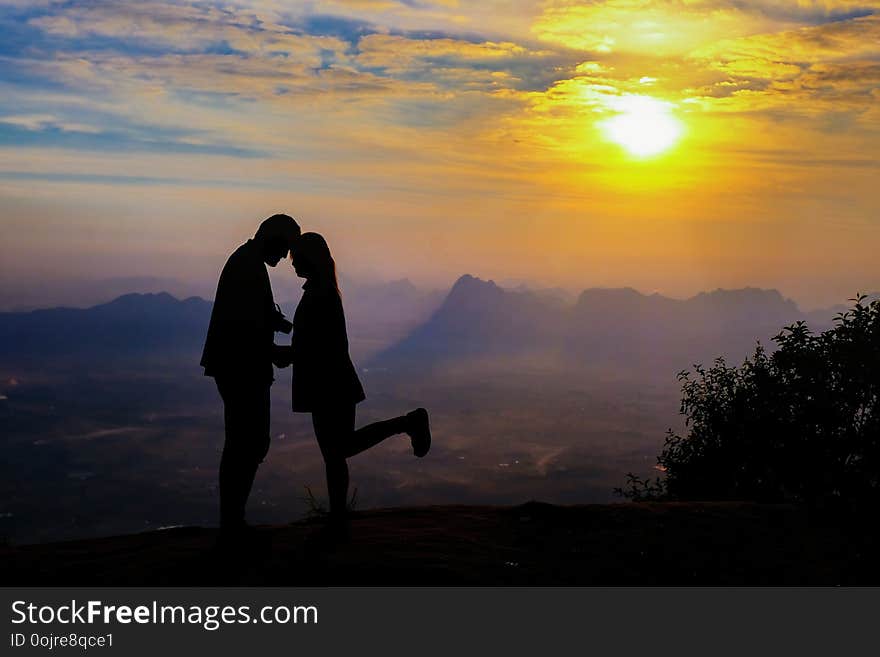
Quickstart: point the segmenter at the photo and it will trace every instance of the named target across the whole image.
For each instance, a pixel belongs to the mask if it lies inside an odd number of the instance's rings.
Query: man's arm
[[[211,359],[215,370],[245,372],[269,367],[273,357],[272,348],[272,318],[270,312],[273,308],[270,291],[267,300],[264,289],[265,281],[261,278],[260,273],[248,260],[233,256],[222,273],[219,281],[212,320],[212,332]]]

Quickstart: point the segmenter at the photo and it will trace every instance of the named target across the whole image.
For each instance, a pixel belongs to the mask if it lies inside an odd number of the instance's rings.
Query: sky
[[[807,308],[843,302],[855,293],[880,289],[880,157],[880,0],[619,0],[584,2],[557,0],[360,0],[306,1],[0,0],[0,295],[14,304],[16,290],[48,289],[77,280],[146,276],[213,282],[227,255],[275,211],[295,215],[305,229],[325,233],[342,273],[365,280],[407,278],[424,285],[446,286],[461,274],[572,288],[624,286],[681,297],[712,288],[775,287]],[[287,269],[272,275],[276,288],[298,285]]]

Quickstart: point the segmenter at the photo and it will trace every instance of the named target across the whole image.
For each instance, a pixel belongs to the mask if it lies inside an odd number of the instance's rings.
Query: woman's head
[[[299,277],[332,283],[333,287],[338,287],[337,283],[335,263],[325,240],[319,233],[307,232],[297,238],[291,250],[291,258],[293,267]]]

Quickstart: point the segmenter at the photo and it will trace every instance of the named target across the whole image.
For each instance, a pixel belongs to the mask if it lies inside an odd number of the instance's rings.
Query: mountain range
[[[446,362],[550,354],[560,363],[579,366],[585,363],[628,365],[682,366],[718,355],[741,357],[759,340],[766,342],[784,326],[805,319],[815,331],[829,326],[835,309],[806,314],[777,291],[750,288],[704,292],[683,301],[656,294],[646,295],[629,288],[593,288],[584,290],[573,304],[556,292],[503,288],[495,283],[464,274],[445,296],[421,292],[407,280],[357,289],[345,295],[351,338],[367,336],[378,346],[364,362],[372,367],[399,368],[428,366]],[[196,352],[201,347],[212,303],[196,296],[180,300],[165,292],[152,294],[125,294],[110,302],[87,308],[57,308],[17,313],[0,313],[0,359],[7,364],[18,362],[38,363],[44,359],[96,359]]]
[[[445,362],[481,358],[539,357],[558,365],[580,367],[589,364],[635,367],[683,368],[695,362],[704,362],[721,355],[733,360],[749,354],[758,339],[769,347],[771,340],[783,327],[803,319],[817,332],[831,325],[833,310],[803,313],[794,302],[776,291],[751,288],[703,292],[683,301],[656,294],[646,295],[630,288],[592,288],[584,290],[572,304],[557,294],[518,289],[505,289],[492,282],[467,275],[460,277],[434,315],[407,336],[378,355],[372,365],[390,367],[423,366]]]

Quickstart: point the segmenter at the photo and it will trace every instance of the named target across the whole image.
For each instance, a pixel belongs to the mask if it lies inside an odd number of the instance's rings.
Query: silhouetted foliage
[[[634,502],[657,501],[662,501],[668,498],[665,480],[655,477],[652,481],[650,478],[644,479],[630,472],[626,474],[627,480],[625,487],[618,487],[613,489],[614,494],[624,497]]]
[[[634,500],[664,494],[676,499],[795,501],[815,505],[876,503],[880,497],[880,410],[877,405],[880,388],[880,300],[869,303],[859,294],[850,309],[836,316],[834,327],[815,336],[803,321],[784,328],[774,339],[779,349],[768,355],[762,345],[739,367],[730,367],[719,357],[711,367],[696,365],[693,372],[681,371],[682,397],[680,412],[686,416],[686,436],[669,431],[658,463],[666,478],[651,485],[633,476],[621,494]]]

